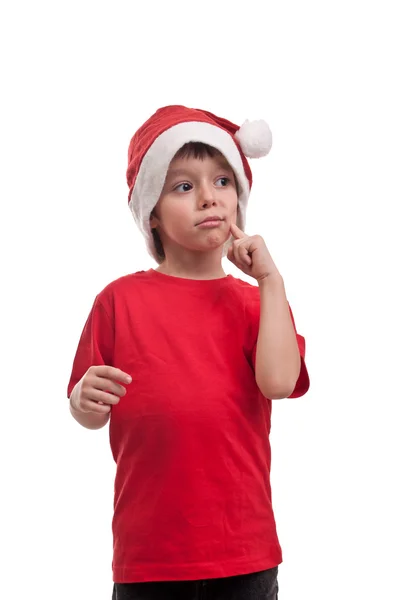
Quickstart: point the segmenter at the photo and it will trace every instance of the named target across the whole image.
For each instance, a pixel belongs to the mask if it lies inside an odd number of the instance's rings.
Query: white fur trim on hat
[[[154,244],[150,224],[150,216],[160,197],[170,163],[180,148],[189,142],[201,142],[212,146],[222,153],[234,171],[240,187],[238,200],[239,212],[238,227],[244,231],[246,211],[250,189],[245,173],[240,153],[234,141],[229,133],[217,126],[202,122],[184,122],[171,127],[158,136],[143,158],[130,199],[129,206],[137,225],[145,237],[146,244],[149,252],[158,263],[159,261]],[[224,257],[227,251],[224,247]]]
[[[242,125],[235,135],[245,156],[249,158],[259,158],[267,155],[272,147],[272,134],[268,125],[264,120],[260,120],[250,121],[246,120]]]

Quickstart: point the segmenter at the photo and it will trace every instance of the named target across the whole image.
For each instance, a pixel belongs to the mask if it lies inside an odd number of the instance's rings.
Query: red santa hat
[[[189,142],[202,142],[215,148],[222,153],[234,171],[239,186],[238,193],[238,217],[237,226],[244,231],[247,204],[252,183],[252,174],[247,158],[259,158],[268,154],[272,145],[272,134],[266,122],[261,120],[251,122],[247,121],[240,127],[207,111],[179,106],[166,106],[156,111],[137,131],[130,142],[128,153],[127,181],[129,188],[128,200],[130,209],[139,228],[144,236],[149,253],[159,263],[160,259],[156,251],[150,225],[150,215],[157,203],[162,191],[170,163],[180,148]]]

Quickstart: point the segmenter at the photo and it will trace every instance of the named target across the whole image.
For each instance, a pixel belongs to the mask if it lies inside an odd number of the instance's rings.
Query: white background
[[[248,212],[247,234],[261,233],[283,275],[299,332],[306,336],[311,389],[304,398],[275,402],[272,434],[274,504],[285,559],[280,571],[280,600],[398,600],[397,561],[397,336],[396,235],[398,106],[397,67],[398,41],[394,2],[341,1],[215,2],[3,2],[0,15],[1,73],[1,403],[1,598],[53,600],[111,600],[113,466],[106,429],[91,432],[79,426],[69,414],[66,390],[77,342],[95,295],[108,283],[123,274],[154,267],[127,206],[127,147],[133,132],[160,106],[176,103],[202,108],[241,124],[246,118],[265,118],[274,132],[274,147],[268,158],[252,162],[254,185]],[[226,272],[241,274],[225,259]]]

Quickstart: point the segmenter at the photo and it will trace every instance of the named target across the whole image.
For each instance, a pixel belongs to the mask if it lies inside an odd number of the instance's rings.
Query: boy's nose
[[[199,201],[200,205],[204,205],[211,204],[215,201],[215,195],[213,187],[209,185],[202,185],[199,191]]]

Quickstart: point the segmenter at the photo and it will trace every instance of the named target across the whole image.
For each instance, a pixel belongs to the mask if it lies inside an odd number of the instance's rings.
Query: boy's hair
[[[201,142],[188,142],[179,149],[173,158],[173,159],[193,158],[201,160],[207,157],[213,158],[217,156],[223,156],[221,152],[212,146]],[[161,262],[163,262],[165,258],[165,254],[161,240],[157,229],[154,228],[151,230],[155,247],[155,248]],[[239,190],[238,182],[234,173],[236,189]],[[151,216],[155,215],[156,207],[151,211]]]

